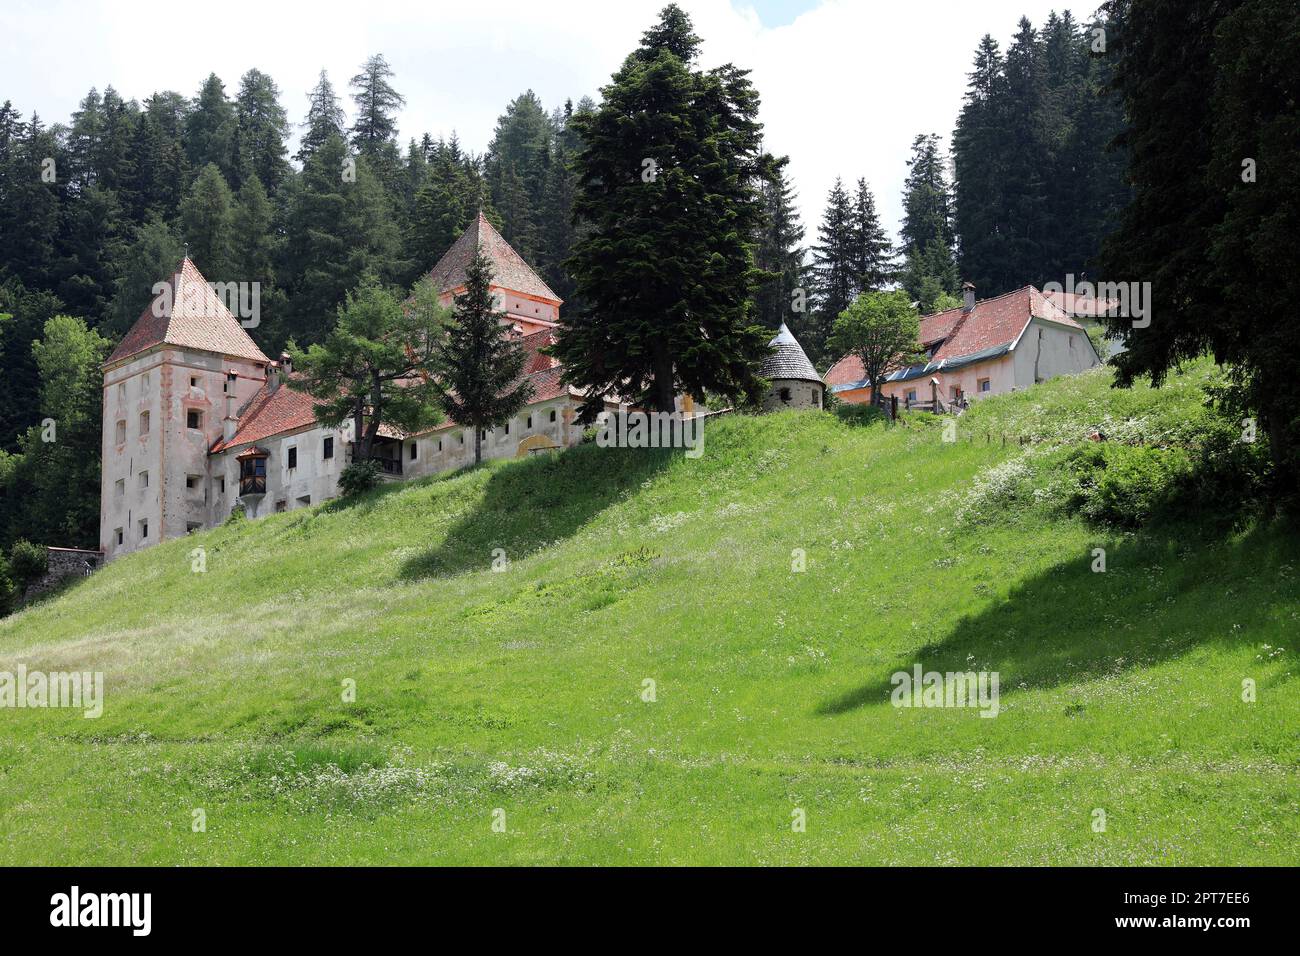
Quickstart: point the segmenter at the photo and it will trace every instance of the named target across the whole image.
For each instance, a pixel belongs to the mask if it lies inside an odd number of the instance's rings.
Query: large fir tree
[[[671,413],[679,391],[697,395],[712,392],[729,397],[756,396],[761,385],[755,371],[765,354],[767,334],[753,323],[749,302],[760,273],[753,267],[751,244],[764,214],[757,183],[771,176],[774,159],[762,152],[757,95],[745,72],[729,65],[704,72],[693,67],[699,42],[682,10],[671,4],[603,90],[603,102],[591,115],[574,117],[583,145],[576,162],[581,181],[575,209],[592,231],[578,241],[570,262],[584,306],[564,312],[555,353],[565,363],[567,380],[589,390],[582,414],[589,419],[602,409],[605,397],[617,396]]]

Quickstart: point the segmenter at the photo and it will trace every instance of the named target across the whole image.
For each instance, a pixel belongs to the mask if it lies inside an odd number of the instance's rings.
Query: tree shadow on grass
[[[398,574],[404,581],[485,569],[492,566],[498,548],[511,562],[569,537],[620,496],[666,468],[674,452],[664,450],[600,448],[591,443],[553,454],[537,455],[496,468],[488,479],[482,497],[469,512],[457,519],[439,544],[407,560]]]
[[[958,622],[947,637],[898,658],[872,680],[822,703],[815,713],[830,717],[889,700],[894,687],[890,676],[920,664],[924,672],[998,671],[1003,695],[1021,689],[1041,689],[1118,674],[1175,658],[1203,645],[1236,646],[1252,643],[1252,633],[1267,620],[1278,600],[1277,568],[1300,561],[1300,542],[1281,527],[1260,527],[1233,539],[1198,537],[1172,528],[1106,543],[1106,572],[1094,573],[1091,553],[1062,563],[1016,587],[1005,601]]]

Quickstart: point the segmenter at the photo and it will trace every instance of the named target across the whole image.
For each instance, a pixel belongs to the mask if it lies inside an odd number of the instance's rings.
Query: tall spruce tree
[[[243,75],[235,103],[238,133],[240,181],[231,185],[241,187],[249,177],[256,177],[265,190],[274,195],[288,170],[286,141],[288,134],[287,113],[279,101],[279,90],[270,76],[256,69],[251,69]]]
[[[354,148],[363,155],[374,156],[386,145],[394,144],[397,133],[396,113],[405,105],[405,99],[390,83],[394,73],[381,53],[368,58],[350,82],[357,111],[351,130],[351,142]]]
[[[185,240],[189,247],[189,255],[199,269],[212,281],[230,281],[232,277],[234,244],[236,240],[233,219],[234,200],[230,189],[216,165],[208,164],[200,172],[182,204],[182,218]]]
[[[345,116],[326,71],[322,70],[315,86],[309,94],[309,107],[303,126],[304,132],[295,159],[304,165],[320,147],[331,137],[346,137]]]
[[[787,178],[788,156],[777,161],[772,179],[760,185],[765,216],[756,241],[755,258],[758,267],[771,275],[755,290],[755,317],[766,329],[775,330],[784,322],[790,325],[797,336],[802,336],[813,301],[807,286],[808,278],[802,243],[805,233],[797,206],[797,194]]]
[[[238,121],[234,106],[226,95],[224,84],[213,72],[204,82],[185,118],[184,141],[188,162],[192,168],[199,169],[209,164],[215,165],[228,182],[237,176],[237,141]]]
[[[454,423],[473,428],[476,465],[482,461],[482,438],[485,430],[505,425],[533,396],[533,386],[523,376],[526,354],[505,313],[497,310],[491,285],[493,276],[489,260],[479,252],[467,266],[465,291],[455,299],[453,319],[444,337],[439,340],[436,366],[443,410]]]
[[[824,364],[830,359],[828,344],[835,319],[848,307],[855,297],[854,220],[853,203],[838,176],[828,196],[823,218],[818,230],[818,243],[814,245],[812,270],[815,307],[807,324],[796,331],[805,350],[816,364]]]
[[[954,236],[952,225],[950,195],[937,134],[920,134],[914,139],[911,156],[908,160],[909,173],[905,181],[903,201],[904,213],[900,236],[905,263],[901,278],[902,286],[926,311],[940,292],[956,294],[959,282],[953,250]]]
[[[752,323],[749,300],[760,275],[753,265],[751,243],[764,214],[757,183],[772,176],[773,158],[762,151],[757,95],[745,72],[729,65],[703,72],[693,67],[699,42],[684,11],[671,4],[603,90],[603,102],[590,116],[576,115],[574,123],[583,143],[576,164],[581,179],[575,213],[590,224],[590,233],[578,240],[570,263],[583,304],[581,310],[564,312],[554,353],[566,364],[566,380],[589,389],[582,413],[588,421],[603,408],[604,398],[615,395],[670,413],[680,390],[698,396],[708,391],[734,398],[758,396],[761,385],[755,371],[767,351],[767,332]]]
[[[879,218],[873,196],[864,178],[860,178],[857,183],[852,206],[850,260],[852,264],[853,284],[855,297],[865,292],[881,291],[893,279],[892,244]]]

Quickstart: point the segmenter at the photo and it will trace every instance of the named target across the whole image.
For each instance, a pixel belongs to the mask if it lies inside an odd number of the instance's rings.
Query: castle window
[[[139,473],[139,481],[141,487],[149,487],[149,471],[143,471]]]
[[[511,422],[507,421],[504,426],[504,434],[508,436],[510,433],[510,423]]]
[[[150,429],[150,415],[149,411],[142,411],[139,416],[139,431],[141,435],[149,434]]]
[[[191,534],[202,529],[202,525],[199,523],[191,522],[187,522],[186,527],[186,533]]]
[[[116,422],[116,444],[123,444],[126,440],[126,421],[123,419]]]
[[[291,470],[296,468],[297,464],[297,451],[296,447],[292,447],[287,450],[287,467]]]
[[[190,376],[190,386],[193,388],[197,388],[199,385],[199,380],[197,376]]]
[[[528,415],[526,422],[526,429],[532,429],[533,425],[533,419],[531,415]]]
[[[311,495],[302,495],[304,496],[300,496],[296,499],[298,506],[309,506],[311,503]]]
[[[191,474],[186,476],[186,489],[193,490],[199,488],[201,484],[201,476]]]
[[[202,428],[202,411],[195,409],[191,409],[187,411],[187,429],[198,430]]]
[[[550,410],[550,422],[554,423],[557,418],[557,413],[555,409]]]
[[[277,513],[286,511],[287,501],[282,499],[277,501],[275,505],[275,510]]]
[[[124,537],[123,529],[119,527],[115,531],[116,542],[117,546],[122,546]]]
[[[140,537],[142,540],[148,538],[148,519],[142,519],[139,523],[140,531]]]
[[[459,441],[461,445],[465,445],[465,436],[466,432],[462,431],[459,436]]]
[[[416,460],[417,456],[417,447],[418,447],[416,442],[411,442],[409,450],[409,457],[412,461]]]
[[[125,383],[119,383],[117,387],[117,396],[119,401],[125,401],[126,397],[126,387]]]
[[[144,372],[141,377],[141,384],[142,392],[147,391],[150,387],[151,377],[149,372]]]
[[[115,494],[120,497],[124,495],[125,489],[125,479],[118,479],[115,483]]]
[[[438,451],[442,453],[443,447],[443,443],[441,439],[439,439],[438,444]]]
[[[789,403],[791,400],[791,390],[788,388],[781,388],[779,391],[780,400],[784,403]]]
[[[323,439],[323,459],[332,459],[334,451],[333,446],[333,436],[328,436]]]
[[[225,489],[225,481],[224,476],[217,478],[218,486],[218,493],[224,495]]]

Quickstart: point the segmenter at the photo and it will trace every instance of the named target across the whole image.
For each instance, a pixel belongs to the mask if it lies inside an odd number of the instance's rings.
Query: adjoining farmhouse
[[[762,401],[763,411],[774,411],[786,408],[820,408],[824,407],[825,383],[788,327],[782,322],[777,334],[770,341],[771,352],[761,365],[758,375],[771,383]]]
[[[275,362],[265,355],[217,296],[191,260],[186,257],[104,365],[100,538],[102,551],[110,558],[224,522],[238,504],[252,517],[303,507],[337,496],[337,476],[352,459],[352,423],[332,430],[317,423],[312,398],[286,385],[293,372],[286,354]],[[492,261],[495,295],[510,324],[504,333],[518,335],[527,353],[524,375],[533,383],[534,397],[507,425],[484,433],[483,455],[490,458],[513,457],[577,444],[583,432],[574,418],[584,395],[561,382],[561,365],[541,350],[551,343],[562,302],[480,213],[431,271],[446,304],[465,288],[465,268],[478,248]],[[449,423],[414,436],[383,428],[372,454],[388,479],[415,478],[467,465],[474,460],[473,434]]]
[[[976,302],[973,285],[964,286],[964,305],[920,319],[920,345],[930,358],[924,363],[893,370],[880,385],[884,398],[897,396],[900,406],[943,410],[969,400],[1017,390],[1062,374],[1074,374],[1102,363],[1084,328],[1032,286]],[[870,402],[872,390],[859,358],[850,354],[837,361],[825,378],[838,400],[852,404]]]

